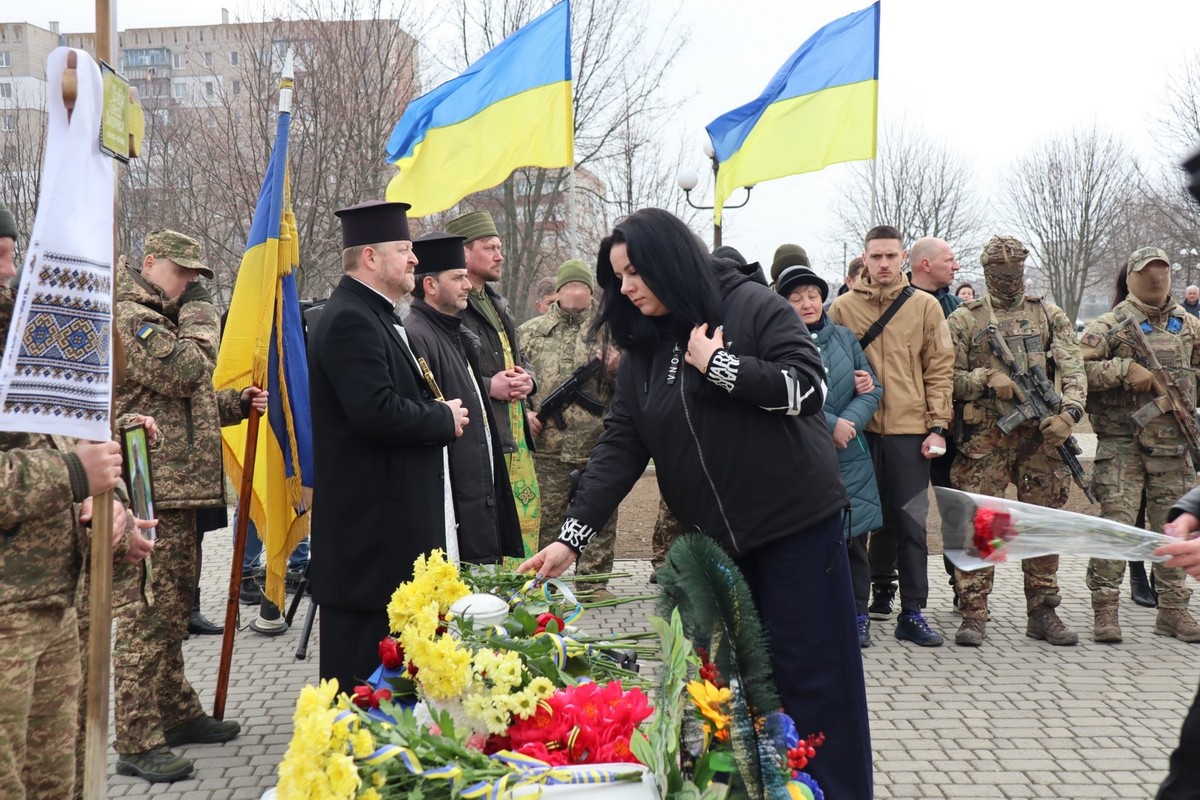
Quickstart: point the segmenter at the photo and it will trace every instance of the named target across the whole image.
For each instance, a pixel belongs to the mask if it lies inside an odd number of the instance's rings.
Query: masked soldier
[[[960,406],[959,454],[950,472],[953,487],[966,491],[1002,497],[1008,484],[1015,484],[1019,501],[1060,509],[1068,499],[1070,475],[1054,450],[1068,439],[1075,424],[1082,418],[1087,383],[1073,327],[1063,310],[1037,296],[1024,294],[1024,263],[1029,251],[1014,237],[993,237],[985,246],[981,257],[988,294],[957,309],[947,320],[955,346],[954,399]],[[1061,385],[1062,404],[1055,416],[1025,421],[1006,435],[996,423],[1014,409],[1016,386],[1003,362],[994,354],[984,330],[995,325],[1022,371],[1040,367]],[[1079,637],[1067,628],[1054,611],[1061,601],[1057,583],[1058,555],[1022,560],[1027,608],[1027,636],[1059,645],[1075,645]],[[984,638],[994,567],[971,572],[955,570],[963,619],[954,641],[961,646],[979,646]]]
[[[1188,439],[1170,411],[1161,414],[1156,406],[1146,419],[1140,412],[1155,400],[1156,393],[1151,371],[1135,350],[1131,325],[1139,326],[1158,361],[1181,392],[1189,415],[1196,405],[1196,369],[1200,362],[1200,323],[1171,298],[1169,256],[1159,248],[1146,247],[1134,252],[1118,275],[1114,308],[1090,324],[1081,341],[1089,389],[1087,410],[1099,441],[1091,484],[1104,518],[1132,525],[1144,491],[1148,528],[1161,531],[1172,503],[1194,485],[1196,471],[1188,456]],[[1200,628],[1187,611],[1191,591],[1185,585],[1185,572],[1156,563],[1152,568],[1160,597],[1154,632],[1189,642],[1200,641]],[[1087,584],[1092,593],[1095,641],[1115,643],[1123,640],[1118,615],[1119,590],[1126,562],[1092,558],[1087,571]]]

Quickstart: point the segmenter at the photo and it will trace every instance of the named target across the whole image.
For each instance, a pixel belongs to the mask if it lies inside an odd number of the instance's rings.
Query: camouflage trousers
[[[952,488],[979,494],[1002,497],[1009,483],[1016,486],[1018,501],[1056,509],[1065,506],[1069,493],[1069,472],[1062,462],[1051,456],[1035,426],[1027,422],[1006,436],[994,427],[978,433],[961,446],[951,470]],[[1059,591],[1057,577],[1059,558],[1056,554],[1022,560],[1027,611],[1031,611],[1051,596],[1057,605]],[[959,590],[960,608],[965,619],[987,620],[988,616],[988,599],[993,585],[995,568],[987,567],[976,571],[955,570],[956,584]]]
[[[655,569],[662,565],[666,558],[669,549],[676,539],[684,533],[684,527],[669,509],[664,500],[660,497],[658,513],[652,537],[652,550],[651,565]]]
[[[570,473],[577,469],[582,471],[587,462],[566,462],[556,456],[535,454],[534,459],[540,496],[540,525],[538,550],[558,540],[561,525],[566,513],[570,491]],[[602,574],[611,572],[613,568],[618,515],[616,511],[590,543],[580,558],[577,567],[577,573],[581,575]],[[601,583],[588,583],[590,588],[607,588]]]
[[[76,772],[74,798],[80,800],[83,796],[86,749],[87,695],[89,668],[90,603],[89,588],[90,560],[85,554],[76,593],[76,609],[78,621],[81,678],[78,705],[78,726],[75,749]],[[129,603],[142,603],[141,586],[146,562],[131,564],[122,559],[114,562],[111,578],[112,586],[112,615],[114,620]]]
[[[113,657],[116,734],[115,749],[123,755],[141,753],[165,744],[164,731],[194,719],[204,713],[198,698],[185,676],[182,645],[193,604],[196,575],[196,510],[165,510],[158,513],[157,540],[153,554],[152,582],[154,606],[133,602],[122,609],[117,620]]]
[[[1092,476],[1092,489],[1100,505],[1102,518],[1134,526],[1137,513],[1144,497],[1147,529],[1161,532],[1170,507],[1194,485],[1196,476],[1185,455],[1174,457],[1149,456],[1140,452],[1131,438],[1106,438],[1099,443]],[[1086,579],[1094,603],[1102,604],[1117,603],[1127,562],[1120,560],[1090,559]],[[1187,609],[1191,594],[1183,569],[1168,569],[1160,563],[1154,563],[1152,568],[1159,597],[1159,609]]]
[[[0,617],[0,797],[57,800],[71,797],[75,779],[76,706],[80,683],[77,619],[74,607],[11,611],[6,609]]]

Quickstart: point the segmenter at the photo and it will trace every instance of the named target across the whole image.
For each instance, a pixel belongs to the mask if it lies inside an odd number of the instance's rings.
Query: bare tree
[[[27,243],[32,230],[39,193],[48,122],[44,98],[30,97],[18,82],[12,89],[13,97],[0,107],[0,200],[10,207],[16,219],[19,232],[18,247]]]
[[[340,277],[340,230],[332,210],[364,200],[382,197],[390,174],[383,157],[386,141],[402,109],[415,94],[416,41],[401,13],[383,0],[315,0],[290,10],[304,18],[236,24],[239,59],[234,80],[217,86],[211,97],[174,107],[171,112],[189,127],[190,144],[176,173],[161,175],[161,182],[189,196],[182,213],[189,229],[202,232],[209,257],[220,268],[217,284],[222,293],[230,290],[250,229],[254,209],[275,134],[278,82],[287,50],[294,52],[296,72],[289,145],[289,181],[299,237],[300,267],[297,284],[302,295],[325,296]]]
[[[902,125],[885,131],[880,141],[876,163],[859,162],[851,166],[852,177],[843,185],[836,213],[851,255],[860,253],[863,236],[873,225],[886,224],[898,227],[908,244],[926,235],[944,239],[961,254],[978,251],[987,219],[984,208],[974,188],[975,178],[969,161],[954,151],[943,141],[933,138],[919,128]]]
[[[572,4],[573,109],[575,129],[576,239],[575,254],[590,254],[608,222],[608,188],[637,186],[642,178],[629,176],[627,159],[632,142],[634,152],[649,150],[655,131],[640,121],[660,118],[676,106],[662,94],[662,78],[683,41],[673,15],[663,25],[645,26],[647,7],[636,0],[575,0]],[[500,290],[509,298],[528,298],[538,278],[550,274],[572,253],[569,237],[569,170],[521,169],[497,188],[470,198],[461,206],[492,210],[505,242],[506,264]],[[460,35],[452,68],[457,72],[550,6],[549,0],[458,0],[454,11]],[[669,199],[646,192],[646,203]],[[656,36],[645,36],[647,29],[660,31]]]
[[[1136,196],[1135,167],[1128,149],[1117,137],[1094,127],[1040,143],[1014,165],[1006,184],[1010,215],[1030,248],[1035,266],[1030,270],[1071,318],[1076,318],[1085,289],[1105,280],[1112,272],[1097,267],[1119,261],[1129,254],[1122,251],[1126,240],[1118,233],[1125,230],[1130,200]]]

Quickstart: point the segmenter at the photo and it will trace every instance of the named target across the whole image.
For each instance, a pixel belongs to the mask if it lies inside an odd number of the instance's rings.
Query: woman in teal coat
[[[867,613],[870,585],[870,569],[867,557],[867,532],[883,526],[882,511],[871,458],[862,434],[879,404],[883,388],[877,381],[857,340],[850,330],[830,321],[822,308],[828,293],[828,284],[806,266],[792,266],[783,271],[776,282],[776,290],[790,302],[820,347],[827,374],[827,391],[824,409],[826,424],[837,450],[842,480],[851,500],[849,557],[858,621],[860,646],[870,645],[870,622]]]

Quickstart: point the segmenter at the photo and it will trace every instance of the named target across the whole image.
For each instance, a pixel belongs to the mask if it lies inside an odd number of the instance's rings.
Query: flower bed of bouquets
[[[610,655],[621,640],[596,640],[582,635],[573,624],[581,609],[568,589],[556,580],[541,587],[510,573],[461,572],[437,551],[415,563],[413,579],[399,586],[387,610],[394,634],[380,643],[381,666],[368,683],[341,694],[335,682],[305,687],[298,699],[293,738],[279,771],[278,798],[344,799],[530,797],[576,785],[643,783],[644,796],[711,798],[745,795],[747,787],[774,786],[776,796],[822,799],[819,787],[802,771],[824,738],[818,733],[801,738],[785,713],[753,714],[748,735],[746,695],[735,676],[727,680],[703,652],[694,650],[675,610],[669,622],[653,616],[649,621],[661,643],[657,710],[651,707],[638,674],[622,668]],[[507,594],[508,611],[502,622],[476,625],[471,617],[450,612],[457,602],[488,588]],[[745,762],[747,738],[757,741],[753,765]]]

